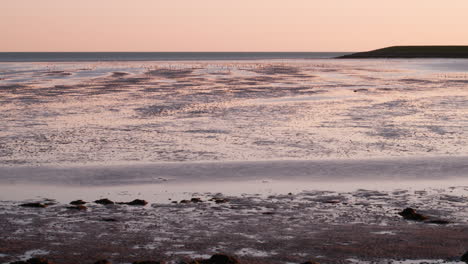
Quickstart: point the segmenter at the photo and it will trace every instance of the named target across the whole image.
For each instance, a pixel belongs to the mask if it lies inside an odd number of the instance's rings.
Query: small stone
[[[83,205],[77,205],[75,206],[71,206],[67,207],[67,209],[74,210],[84,211],[87,210],[87,207]]]
[[[190,201],[188,200],[181,200],[180,203],[190,203]]]
[[[117,222],[118,220],[114,218],[104,218],[100,220],[103,220],[101,221],[108,222]]]
[[[441,219],[433,219],[435,220],[431,220],[425,221],[425,223],[436,224],[442,225],[449,224],[450,224],[450,221],[445,220]]]
[[[111,262],[105,259],[101,260],[99,260],[94,263],[95,264],[111,264]]]
[[[144,206],[148,204],[148,202],[144,200],[136,199],[130,202],[126,203],[127,205],[138,206]]]
[[[463,256],[462,256],[460,260],[466,263],[468,263],[468,252],[467,250]]]
[[[29,264],[52,264],[54,263],[44,258],[31,258],[26,261]]]
[[[397,214],[402,215],[404,219],[415,221],[423,221],[428,219],[428,217],[415,212],[415,210],[411,208],[407,208]]]
[[[135,262],[131,263],[133,264],[164,264],[164,262],[158,261],[137,261]]]
[[[210,264],[239,264],[239,262],[235,257],[224,254],[215,254],[209,259],[203,262],[207,262]]]
[[[20,205],[20,206],[25,207],[40,208],[46,208],[48,205],[47,204],[35,202],[36,203],[25,203]]]
[[[340,201],[338,200],[326,200],[324,201],[323,202],[323,203],[336,204],[340,203]]]
[[[102,199],[101,199],[94,201],[94,202],[98,204],[108,205],[115,204],[114,202],[106,198]]]
[[[201,264],[201,262],[197,260],[184,260],[180,262],[178,263],[180,264]]]
[[[401,212],[397,213],[402,216],[404,217],[402,218],[409,220],[418,221],[430,224],[437,224],[441,225],[450,224],[450,221],[449,221],[442,219],[433,219],[427,216],[417,213],[414,209],[410,208],[407,208]]]
[[[83,205],[87,203],[87,202],[84,201],[80,199],[81,200],[76,200],[69,203],[72,205]]]
[[[214,200],[216,204],[226,203],[229,201],[225,199],[216,199]]]
[[[204,202],[200,199],[202,198],[191,198],[191,200],[190,201],[194,203],[197,203]]]

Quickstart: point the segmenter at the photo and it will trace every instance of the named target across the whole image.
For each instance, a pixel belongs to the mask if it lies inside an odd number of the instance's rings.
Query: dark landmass
[[[338,57],[342,59],[363,58],[468,58],[468,46],[394,46],[366,52],[355,53]]]

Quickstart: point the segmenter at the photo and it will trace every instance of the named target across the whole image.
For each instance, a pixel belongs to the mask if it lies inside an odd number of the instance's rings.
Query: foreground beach
[[[43,256],[57,263],[90,263],[94,260],[107,259],[115,263],[128,263],[148,259],[172,262],[209,257],[219,252],[235,256],[243,263],[302,263],[308,260],[314,260],[320,263],[423,263],[458,263],[468,244],[468,212],[465,207],[468,201],[467,157],[436,157],[420,159],[380,159],[345,161],[340,160],[171,164],[105,167],[59,168],[38,168],[36,179],[27,180],[32,168],[1,169],[2,175],[12,175],[2,179],[0,212],[2,221],[2,251],[9,253],[0,256],[2,262],[26,259],[31,256]],[[429,218],[425,220],[406,219],[398,213],[409,207]],[[147,205],[105,204],[93,202],[108,197],[112,202],[129,202],[135,199],[147,200]],[[85,200],[84,209],[68,203],[79,198]],[[44,206],[19,206],[26,203],[40,203]]]
[[[147,259],[176,263],[223,253],[236,256],[241,263],[301,263],[311,260],[321,263],[461,263],[460,257],[468,250],[468,157],[468,93],[467,64],[465,60],[364,61],[350,60],[287,60],[283,61],[121,62],[1,63],[0,98],[0,179],[0,262],[4,264],[40,255],[56,263],[92,263],[100,258],[123,264]],[[105,198],[116,202],[147,201],[146,205],[114,204],[105,205],[93,202]],[[81,207],[68,204],[78,198],[87,202]],[[417,210],[412,214],[401,213],[408,208]]]

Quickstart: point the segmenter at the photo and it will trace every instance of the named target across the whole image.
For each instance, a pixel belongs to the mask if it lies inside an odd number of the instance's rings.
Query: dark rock
[[[39,203],[38,202],[34,203],[25,203],[20,205],[20,206],[25,207],[40,208],[45,208],[49,205],[43,203]]]
[[[463,256],[462,256],[460,260],[466,263],[468,263],[468,252],[467,250]]]
[[[131,263],[133,264],[164,264],[164,262],[158,261],[137,261],[135,262]]]
[[[369,90],[367,89],[357,89],[353,90],[353,92],[364,92]]]
[[[272,212],[264,212],[261,214],[266,215],[273,215],[276,213]]]
[[[99,260],[94,263],[95,264],[111,264],[111,262],[105,259],[101,260]]]
[[[239,264],[239,262],[234,256],[230,256],[225,254],[216,254],[211,257],[212,258],[206,259],[199,259],[195,260],[191,259],[181,261],[179,264]]]
[[[436,224],[443,225],[448,224],[451,222],[446,220],[440,219],[435,219],[433,220],[429,220],[425,221],[425,223]]]
[[[190,201],[188,200],[181,200],[180,203],[190,203]]]
[[[444,225],[449,223],[451,222],[446,220],[440,219],[430,219],[430,217],[417,213],[414,209],[410,208],[407,208],[401,212],[397,213],[402,216],[403,216],[404,219],[416,221],[420,221],[425,223],[434,224]]]
[[[179,202],[175,201],[170,202],[176,204]]]
[[[224,254],[214,254],[210,259],[202,261],[202,263],[211,264],[239,264],[239,262],[235,257]]]
[[[201,264],[201,262],[197,260],[183,260],[178,263],[179,264]],[[206,261],[208,261],[207,259]]]
[[[324,201],[323,202],[323,203],[336,204],[340,203],[340,201],[338,200],[326,200]]]
[[[117,222],[118,220],[114,218],[104,218],[100,220],[103,220],[101,221],[110,222]]]
[[[74,210],[84,211],[87,210],[87,207],[83,205],[75,205],[77,206],[72,206],[66,207],[67,209]]]
[[[424,221],[428,219],[428,217],[415,212],[415,210],[411,208],[407,208],[397,214],[402,215],[404,219],[415,221]]]
[[[197,203],[204,202],[200,199],[202,198],[191,198],[191,200],[190,201],[194,203]]]
[[[69,203],[72,205],[83,205],[87,203],[88,202],[86,202],[82,200],[76,200]]]
[[[138,199],[136,199],[127,204],[130,205],[144,206],[148,204],[148,202],[144,200]]]
[[[130,73],[122,72],[113,72],[112,77],[121,77],[129,74]]]
[[[54,263],[44,258],[31,258],[26,261],[29,264],[52,264]]]
[[[320,264],[318,262],[312,261],[307,261],[305,262],[301,264]]]
[[[108,205],[115,204],[114,202],[106,198],[104,199],[102,199],[94,201],[95,203],[99,204]]]
[[[16,261],[14,262],[10,262],[10,264],[29,264],[25,261]]]
[[[226,199],[216,199],[214,200],[216,204],[226,203],[229,201]]]
[[[136,199],[130,202],[124,203],[118,203],[120,204],[124,204],[134,206],[144,206],[148,204],[148,202],[144,200]]]

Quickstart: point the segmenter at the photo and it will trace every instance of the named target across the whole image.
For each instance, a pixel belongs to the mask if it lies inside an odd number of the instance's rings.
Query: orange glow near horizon
[[[238,0],[234,1],[214,0],[134,0],[85,0],[75,1],[53,0],[1,0],[0,5],[0,30],[1,34],[0,51],[6,52],[11,51],[360,51],[395,45],[468,45],[468,20],[466,16],[468,0],[412,0],[377,1],[373,0],[290,0]]]

